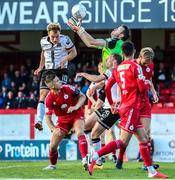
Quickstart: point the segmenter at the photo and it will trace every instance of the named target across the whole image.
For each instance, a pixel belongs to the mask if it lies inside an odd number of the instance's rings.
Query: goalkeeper
[[[101,49],[102,49],[102,60],[104,72],[106,69],[106,60],[111,54],[116,53],[120,55],[122,55],[122,52],[121,47],[124,41],[128,40],[129,38],[129,30],[127,26],[126,25],[122,25],[112,30],[111,34],[110,36],[112,37],[105,39],[96,39],[94,38],[88,33],[86,31],[81,25],[80,21],[76,20],[75,18],[71,17],[68,21],[68,23],[67,23],[72,30],[76,32],[88,48],[89,47]]]

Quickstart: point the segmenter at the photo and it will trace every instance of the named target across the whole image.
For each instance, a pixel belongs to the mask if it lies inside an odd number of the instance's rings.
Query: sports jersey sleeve
[[[114,72],[113,70],[111,77],[109,78],[107,83],[105,87],[105,93],[109,103],[111,106],[113,103],[111,91],[112,86],[116,83],[116,81],[114,76]]]
[[[48,115],[52,115],[53,111],[53,101],[50,94],[48,94],[45,100],[45,107],[46,105],[45,114]]]
[[[73,97],[78,97],[80,93],[80,90],[79,90],[73,86],[69,85],[68,87],[70,92],[71,92],[71,93]]]
[[[140,93],[142,93],[146,91],[150,88],[150,85],[148,84],[146,84],[145,79],[145,75],[144,77],[143,72],[141,66],[137,64],[135,64],[134,68],[134,72],[137,82]]]
[[[70,38],[67,36],[65,36],[64,39],[64,45],[67,50],[72,49],[70,48],[74,47],[74,45]]]

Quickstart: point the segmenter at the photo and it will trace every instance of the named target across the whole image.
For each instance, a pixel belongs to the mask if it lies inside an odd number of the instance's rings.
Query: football
[[[81,4],[77,4],[73,6],[72,9],[72,15],[75,19],[80,20],[82,20],[86,15],[86,9],[84,5]]]

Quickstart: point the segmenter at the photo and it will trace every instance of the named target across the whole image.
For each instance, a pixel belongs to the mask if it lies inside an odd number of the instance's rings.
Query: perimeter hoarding
[[[157,28],[175,28],[175,0],[81,0],[40,0],[0,0],[0,31],[9,30],[45,30],[47,24],[51,22],[59,22],[64,30],[70,28],[65,24],[70,16],[71,18],[71,9],[73,5],[80,2],[86,7],[87,11],[86,17],[83,22],[83,27],[90,29],[111,29],[121,24],[127,24],[131,29],[144,28],[150,29]]]

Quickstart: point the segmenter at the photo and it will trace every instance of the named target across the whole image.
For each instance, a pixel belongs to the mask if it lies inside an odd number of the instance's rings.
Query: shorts
[[[118,121],[120,117],[119,118],[119,114],[112,114],[110,109],[104,109],[103,107],[101,108],[100,108],[94,112],[97,114],[98,118],[99,117],[97,121],[106,129],[110,129],[116,122],[117,121]]]
[[[138,108],[129,107],[126,109],[122,110],[121,109],[119,113],[120,115],[120,122],[119,124],[120,128],[132,134],[139,128],[143,128],[143,127],[140,121],[140,112]]]
[[[84,113],[82,109],[80,109],[75,112],[77,113],[71,114],[71,116],[65,116],[67,117],[63,116],[59,116],[58,119],[56,126],[56,128],[60,128],[61,129],[67,133],[69,133],[69,132],[73,127],[74,123],[78,120],[84,121]]]
[[[141,103],[139,108],[140,110],[140,117],[149,118],[151,118],[151,104],[149,103]]]
[[[66,84],[68,83],[68,72],[67,68],[63,68],[65,69],[49,69],[51,71],[55,73],[58,78]],[[49,89],[46,85],[44,81],[44,78],[45,74],[48,70],[48,69],[44,69],[41,74],[40,85],[40,89]]]

